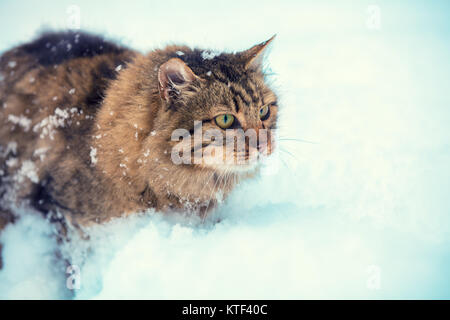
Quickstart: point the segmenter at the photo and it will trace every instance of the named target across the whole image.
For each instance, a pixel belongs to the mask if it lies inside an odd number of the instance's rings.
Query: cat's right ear
[[[244,59],[245,65],[245,69],[260,70],[262,69],[262,62],[264,54],[265,51],[269,44],[275,39],[276,35],[275,33],[269,40],[268,40],[256,45],[249,49],[241,53],[242,58]]]
[[[178,58],[172,58],[160,66],[158,74],[159,90],[161,98],[167,101],[179,94],[182,89],[194,80],[198,78],[191,69],[187,66],[185,62]]]

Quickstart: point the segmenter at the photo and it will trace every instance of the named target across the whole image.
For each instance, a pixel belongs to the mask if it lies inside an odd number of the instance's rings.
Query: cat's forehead
[[[184,62],[192,70],[195,75],[201,79],[200,84],[201,88],[189,103],[191,108],[211,112],[219,108],[227,108],[234,112],[244,112],[249,109],[258,108],[264,104],[276,102],[276,97],[274,93],[265,82],[264,73],[260,70],[247,69],[246,64],[238,54],[230,53],[222,53],[209,50],[197,49],[192,50],[186,47],[178,47],[173,49],[172,54]]]
[[[213,78],[224,82],[233,81],[233,82],[241,80],[243,78],[248,76],[244,69],[244,65],[232,54],[222,54],[211,59],[202,59],[200,62],[199,60],[197,65],[193,64],[194,72],[197,71],[199,76],[207,80]]]
[[[246,59],[243,59],[240,53],[221,52],[208,49],[200,49],[196,48],[192,49],[186,46],[172,46],[168,52],[166,59],[176,58],[182,60],[193,72],[197,76],[206,81],[219,81],[226,84],[230,82],[233,83],[261,82],[261,86],[264,82],[262,72],[255,72],[255,70],[248,69]]]
[[[265,87],[261,87],[247,79],[248,81],[231,82],[225,83],[218,81],[210,81],[203,90],[199,93],[189,102],[189,107],[185,110],[189,113],[194,111],[199,112],[198,115],[202,117],[212,118],[219,114],[227,113],[240,114],[247,119],[253,118],[258,115],[258,110],[263,106],[270,103],[276,103],[276,96],[271,90]]]

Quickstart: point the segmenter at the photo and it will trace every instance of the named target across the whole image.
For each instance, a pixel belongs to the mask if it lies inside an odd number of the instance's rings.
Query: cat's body
[[[132,60],[136,53],[105,42],[99,38],[84,35],[76,36],[71,33],[45,35],[36,41],[14,49],[4,54],[0,61],[0,68],[3,79],[0,85],[0,144],[2,148],[0,162],[2,192],[11,194],[5,194],[9,199],[4,199],[2,206],[21,204],[4,202],[25,200],[32,206],[43,212],[60,211],[65,214],[78,215],[84,220],[83,211],[90,216],[90,212],[97,211],[101,217],[115,206],[123,206],[110,187],[113,183],[106,177],[98,172],[97,168],[91,165],[90,150],[95,119],[110,81],[117,77],[116,67]],[[92,54],[85,54],[88,48]]]
[[[10,50],[0,57],[0,221],[12,221],[11,208],[26,204],[46,214],[50,212],[74,225],[84,225],[151,208],[161,211],[186,210],[203,214],[216,205],[218,197],[226,196],[241,178],[251,175],[256,171],[223,171],[203,165],[176,165],[171,159],[171,133],[179,127],[192,132],[194,120],[201,120],[206,127],[216,126],[212,119],[218,114],[216,108],[234,113],[235,125],[244,128],[274,128],[276,119],[276,110],[272,111],[271,120],[261,121],[257,114],[260,106],[272,104],[276,108],[276,97],[264,83],[261,67],[250,65],[265,47],[264,43],[242,53],[214,55],[207,51],[195,50],[182,46],[172,46],[144,55],[86,34],[66,32],[46,34],[35,41]]]

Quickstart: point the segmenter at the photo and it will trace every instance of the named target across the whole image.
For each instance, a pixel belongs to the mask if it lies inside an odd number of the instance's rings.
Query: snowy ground
[[[261,178],[241,186],[217,212],[224,219],[219,223],[202,225],[176,217],[164,218],[154,213],[119,221],[92,230],[91,250],[85,250],[88,244],[76,241],[66,248],[80,268],[81,288],[74,293],[79,298],[450,298],[450,164],[450,81],[450,35],[449,4],[445,1],[339,1],[281,2],[257,1],[245,4],[230,1],[212,5],[210,1],[177,3],[140,1],[125,6],[122,1],[109,1],[106,7],[91,1],[57,1],[39,2],[2,0],[0,4],[0,29],[5,30],[0,37],[0,50],[29,39],[41,25],[64,29],[73,10],[66,11],[70,4],[79,5],[82,28],[104,33],[136,48],[145,50],[172,42],[232,51],[244,49],[277,33],[268,61],[274,73],[274,86],[281,96],[282,116],[280,123],[282,137],[308,140],[313,143],[283,140],[280,154]],[[0,298],[67,298],[66,278],[59,276],[61,269],[53,260],[54,242],[47,224],[31,214],[25,213],[22,221],[6,230],[1,239],[5,244],[6,267],[0,273]]]

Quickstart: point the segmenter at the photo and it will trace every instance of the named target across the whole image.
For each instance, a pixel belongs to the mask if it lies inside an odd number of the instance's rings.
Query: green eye
[[[223,129],[225,129],[229,128],[233,124],[235,119],[233,115],[229,114],[225,114],[215,117],[216,124]]]
[[[269,105],[267,105],[263,107],[259,110],[259,116],[261,120],[266,120],[268,118],[269,112],[270,110]]]

